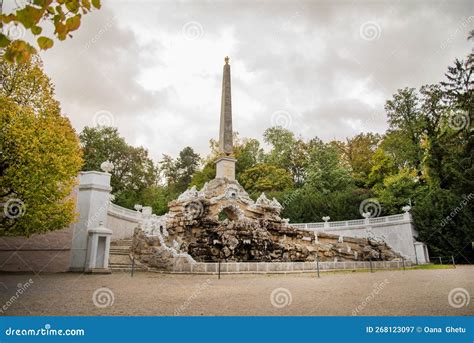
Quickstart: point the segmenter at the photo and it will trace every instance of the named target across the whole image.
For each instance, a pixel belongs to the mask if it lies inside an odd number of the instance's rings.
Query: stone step
[[[109,266],[130,266],[133,264],[131,263],[122,263],[116,262],[114,263],[109,263]],[[145,265],[138,263],[137,263],[136,262],[135,267],[141,267]]]
[[[126,263],[116,262],[112,262],[114,263],[109,263],[109,266],[128,266],[130,265],[131,267],[131,263]]]
[[[126,246],[130,247],[132,244],[132,240],[116,240],[118,241],[113,241],[111,242],[111,246]]]
[[[127,254],[120,254],[122,255],[115,254],[111,254],[109,257],[109,265],[116,264],[131,264],[132,261],[129,255]]]
[[[126,246],[120,245],[122,246],[111,246],[110,249],[113,250],[130,250],[131,248],[131,246]]]
[[[110,249],[131,249],[131,245],[127,245],[122,244],[118,245],[110,245]]]
[[[129,252],[128,251],[120,252],[112,252],[111,250],[110,255],[123,256],[129,256]]]
[[[117,271],[126,272],[131,272],[132,269],[131,266],[109,266],[109,269],[114,272],[119,272]],[[149,270],[145,267],[137,267],[137,265],[134,269],[134,271],[147,271]]]
[[[120,267],[122,268],[108,268],[113,272],[131,272],[131,268],[124,268]]]

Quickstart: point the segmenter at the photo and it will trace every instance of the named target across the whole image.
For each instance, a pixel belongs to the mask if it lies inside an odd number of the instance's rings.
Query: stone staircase
[[[132,268],[132,257],[131,253],[132,239],[122,239],[120,240],[116,240],[111,242],[109,259],[109,269],[113,272],[131,272]],[[135,271],[146,271],[149,269],[139,262],[135,260]]]

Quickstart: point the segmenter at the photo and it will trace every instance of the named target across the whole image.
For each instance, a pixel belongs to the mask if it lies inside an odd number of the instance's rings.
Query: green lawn
[[[444,265],[436,264],[426,264],[422,265],[418,265],[407,268],[408,269],[454,269],[455,267],[451,264],[442,264]]]

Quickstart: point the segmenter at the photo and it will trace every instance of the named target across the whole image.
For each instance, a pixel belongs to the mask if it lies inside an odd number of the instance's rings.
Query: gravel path
[[[378,271],[374,273],[323,273],[319,280],[314,274],[268,275],[223,275],[220,281],[212,275],[179,275],[148,273],[138,273],[132,278],[129,274],[117,273],[109,275],[57,274],[0,274],[0,310],[0,315],[195,315],[390,315],[474,315],[474,300],[469,298],[474,295],[474,266],[460,266],[455,269],[392,271]],[[449,300],[450,291],[451,295],[451,306]]]

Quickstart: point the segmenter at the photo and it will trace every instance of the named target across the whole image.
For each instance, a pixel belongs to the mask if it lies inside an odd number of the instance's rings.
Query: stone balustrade
[[[402,223],[406,222],[411,221],[410,213],[405,213],[403,214],[399,214],[387,216],[379,217],[374,217],[366,219],[361,219],[342,221],[306,223],[301,223],[289,224],[293,227],[300,229],[306,229],[312,231],[315,229],[320,229],[331,228],[331,231],[339,229],[343,230],[345,229],[357,227],[364,227],[368,225],[384,224],[391,223]]]

